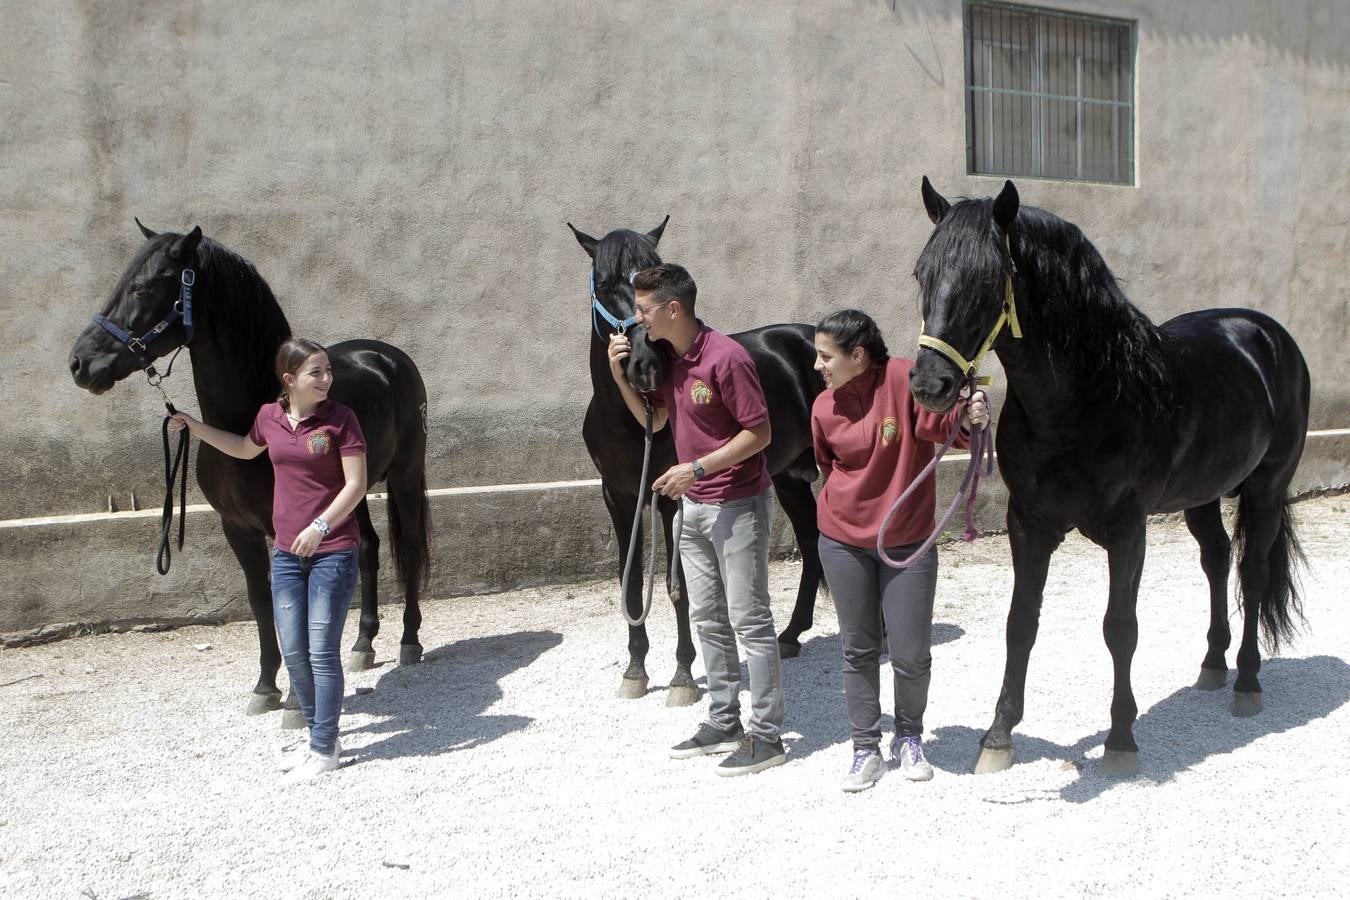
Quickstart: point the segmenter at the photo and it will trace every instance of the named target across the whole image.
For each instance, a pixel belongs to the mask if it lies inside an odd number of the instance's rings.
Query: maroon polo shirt
[[[699,321],[699,330],[689,350],[681,357],[670,356],[670,367],[658,396],[651,398],[654,405],[667,407],[679,462],[688,463],[720,448],[743,430],[755,427],[768,420],[767,407],[755,365],[743,346]],[[771,482],[763,452],[757,452],[744,461],[695,481],[686,494],[691,500],[704,503],[719,503],[757,495],[769,489]]]
[[[326,510],[346,483],[341,457],[365,454],[366,446],[359,422],[350,408],[331,400],[324,400],[293,429],[279,400],[261,406],[248,435],[255,445],[266,447],[275,473],[273,520],[276,546],[288,551],[298,535]],[[318,552],[328,552],[358,547],[359,531],[355,516],[348,515],[341,523],[334,525],[319,545]]]
[[[934,456],[934,443],[942,443],[958,428],[964,402],[943,415],[929,411],[916,404],[908,387],[912,360],[892,358],[859,374],[842,387],[823,391],[815,400],[811,416],[816,462],[828,478],[816,501],[819,531],[836,541],[859,548],[875,548],[879,529],[889,508]],[[912,493],[891,521],[884,546],[892,548],[924,540],[935,526],[936,478],[928,478]],[[969,447],[968,436],[959,433],[954,446]]]

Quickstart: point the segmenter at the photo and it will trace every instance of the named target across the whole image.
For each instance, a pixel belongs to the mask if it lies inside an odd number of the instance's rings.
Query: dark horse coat
[[[818,556],[815,499],[810,485],[818,475],[811,444],[810,409],[824,385],[814,366],[815,352],[811,325],[771,325],[729,336],[746,347],[755,363],[768,406],[772,436],[765,454],[779,504],[789,519],[804,562],[793,614],[779,637],[780,651],[789,658],[800,652],[800,635],[811,627],[821,572]],[[591,334],[589,359],[593,393],[583,425],[583,439],[602,480],[602,492],[618,540],[620,573],[624,570],[638,502],[645,429],[633,418],[611,376],[607,353],[608,339],[616,328],[593,308],[588,313]],[[645,235],[621,228],[598,240],[572,228],[576,239],[592,260],[592,304],[598,303],[612,317],[621,322],[633,316],[633,274],[661,262],[657,249],[666,221]],[[677,669],[668,698],[672,705],[693,702],[698,696],[689,668],[695,654],[689,626],[687,595],[681,570],[668,566],[667,588],[675,608],[678,630]],[[633,348],[627,367],[630,381],[641,390],[654,390],[664,371],[664,350],[649,343],[641,325],[627,329]],[[619,695],[639,696],[647,690],[645,659],[649,646],[645,626],[629,626],[630,661]],[[650,482],[677,462],[670,428],[655,433],[649,473]],[[658,496],[658,510],[664,523],[667,559],[671,558],[676,501]],[[632,617],[641,610],[641,578],[633,577],[624,601]]]
[[[1183,510],[1211,587],[1208,645],[1198,686],[1213,689],[1225,684],[1228,643],[1227,580],[1233,543],[1240,548],[1238,574],[1244,624],[1234,687],[1234,711],[1251,715],[1260,709],[1258,633],[1261,625],[1275,647],[1299,614],[1293,569],[1299,556],[1286,494],[1302,453],[1308,421],[1310,378],[1303,357],[1289,333],[1266,314],[1246,309],[1216,309],[1187,313],[1156,326],[1127,300],[1101,256],[1077,227],[1039,209],[1022,207],[1011,181],[997,198],[947,203],[924,178],[921,194],[935,229],[916,264],[927,332],[970,358],[992,330],[1010,289],[1023,337],[1004,329],[993,345],[1008,379],[1008,392],[997,428],[997,453],[1009,496],[1007,519],[1016,580],[1008,618],[1006,671],[993,722],[983,741],[980,770],[1000,768],[1012,763],[1011,729],[1021,720],[1028,660],[1035,637],[1050,555],[1073,527],[1107,550],[1110,581],[1103,632],[1114,663],[1114,691],[1105,760],[1107,770],[1132,771],[1138,763],[1132,729],[1137,710],[1129,679],[1137,638],[1136,600],[1144,558],[1146,515]],[[967,373],[933,348],[918,353],[911,388],[917,400],[934,411],[950,408]],[[1220,497],[1239,498],[1234,538],[1230,540],[1221,520]]]
[[[157,234],[141,226],[147,240],[115,287],[101,314],[132,335],[141,335],[167,316],[179,300],[179,273],[190,266],[197,274],[193,298],[194,334],[187,334],[180,319],[148,343],[145,356],[155,360],[187,344],[202,421],[235,434],[247,433],[259,406],[279,396],[274,360],[280,344],[290,336],[289,324],[266,282],[246,260],[195,230],[186,235]],[[419,592],[429,567],[429,513],[425,492],[426,390],[413,360],[399,349],[373,340],[352,340],[327,347],[335,376],[330,396],[355,411],[366,439],[369,483],[387,481],[390,531],[396,568],[405,589],[404,628],[399,659],[414,663],[421,657]],[[268,459],[236,460],[203,443],[198,452],[197,480],[207,500],[220,515],[224,533],[243,570],[260,643],[260,673],[249,712],[276,708],[281,701],[275,678],[280,665],[270,591],[268,537],[272,535],[273,471]],[[100,395],[145,364],[101,326],[91,323],[76,340],[68,362],[76,384]],[[372,641],[378,630],[377,599],[378,539],[364,498],[354,512],[361,532],[362,614],[350,664],[355,668],[373,665]]]

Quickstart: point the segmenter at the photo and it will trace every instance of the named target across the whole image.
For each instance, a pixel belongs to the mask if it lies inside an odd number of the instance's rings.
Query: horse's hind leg
[[[1238,567],[1243,617],[1243,632],[1237,655],[1237,677],[1234,684],[1233,714],[1243,717],[1257,715],[1263,708],[1262,690],[1258,677],[1261,666],[1259,642],[1260,614],[1263,599],[1271,589],[1272,573],[1270,557],[1282,527],[1282,501],[1271,497],[1266,486],[1257,489],[1250,478],[1241,493],[1238,518],[1241,552]]]
[[[695,653],[689,616],[688,592],[676,545],[673,521],[677,506],[681,501],[662,497],[657,501],[664,524],[667,561],[667,589],[673,605],[677,626],[676,671],[669,684],[666,702],[669,707],[688,706],[699,701],[701,693],[693,678],[691,668]]]
[[[239,529],[222,522],[224,534],[244,573],[249,603],[257,627],[260,651],[260,673],[246,710],[249,716],[281,708],[282,700],[276,679],[282,660],[277,640],[269,577],[270,563],[265,536],[256,532]]]
[[[1195,687],[1204,690],[1214,690],[1224,687],[1227,677],[1226,652],[1231,642],[1231,633],[1228,621],[1227,588],[1231,557],[1231,541],[1223,525],[1220,504],[1217,498],[1212,502],[1186,510],[1184,514],[1187,527],[1200,546],[1202,568],[1208,580],[1210,591],[1210,623],[1207,635],[1208,648]]]
[[[420,588],[429,570],[430,515],[424,475],[419,472],[415,475],[391,471],[388,480],[388,515],[397,571],[401,579],[404,590],[403,630],[400,640],[399,665],[419,664],[424,652],[419,636],[422,619],[420,608]]]
[[[1040,612],[1050,556],[1063,538],[1063,533],[1032,531],[1024,527],[1017,513],[1015,500],[1008,510],[1009,537],[1014,567],[1014,589],[1006,626],[1006,657],[1004,678],[993,721],[981,742],[981,750],[974,771],[979,774],[1005,770],[1011,766],[1013,759],[1012,729],[1020,722],[1023,715],[1026,677],[1030,653],[1036,639]]]
[[[793,612],[787,626],[778,637],[780,656],[784,658],[797,657],[801,652],[800,635],[812,627],[815,602],[822,573],[819,555],[815,499],[810,483],[781,473],[773,479],[778,499],[791,523],[796,541],[802,557],[802,570]]]
[[[378,633],[380,625],[378,614],[378,577],[380,540],[371,520],[368,501],[363,498],[354,511],[360,531],[360,544],[358,555],[361,591],[361,608],[357,638],[351,650],[347,665],[347,671],[362,671],[372,669],[376,663],[373,642]]]

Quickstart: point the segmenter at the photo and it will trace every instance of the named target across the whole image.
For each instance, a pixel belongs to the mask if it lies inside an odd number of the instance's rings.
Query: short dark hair
[[[634,292],[651,292],[658,301],[678,300],[692,314],[696,300],[697,288],[693,279],[685,268],[675,263],[663,263],[641,270],[634,276],[633,283]]]
[[[816,331],[826,335],[843,350],[850,353],[859,346],[863,347],[874,362],[882,362],[889,358],[888,349],[874,320],[866,313],[856,309],[845,309],[830,314],[820,320],[816,327]]]

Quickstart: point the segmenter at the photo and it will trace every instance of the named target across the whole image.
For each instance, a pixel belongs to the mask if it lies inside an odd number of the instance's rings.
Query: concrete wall
[[[846,303],[872,309],[900,349],[919,328],[911,267],[929,231],[916,188],[924,172],[949,196],[992,194],[1001,180],[966,175],[961,4],[864,0],[671,3],[510,0],[367,5],[0,2],[0,335],[7,363],[0,404],[14,412],[0,434],[0,519],[86,512],[157,501],[159,397],[132,381],[99,399],[75,389],[64,366],[71,343],[140,244],[132,215],[161,230],[196,225],[253,261],[274,287],[297,333],[326,340],[375,335],[408,349],[431,388],[432,487],[593,478],[579,435],[587,383],[586,259],[563,222],[598,235],[615,226],[649,228],[671,213],[661,251],[695,272],[705,319],[726,330],[815,316]],[[1023,200],[1074,220],[1093,238],[1137,304],[1156,319],[1215,304],[1260,307],[1283,320],[1302,344],[1314,374],[1313,429],[1350,427],[1350,388],[1334,377],[1350,328],[1346,265],[1350,183],[1350,22],[1331,0],[1172,3],[1168,0],[1092,1],[1064,7],[1138,21],[1135,187],[1018,180]],[[77,619],[174,617],[186,609],[239,611],[239,583],[185,566],[181,582],[111,586],[100,579],[115,558],[147,574],[154,525],[55,525],[36,549],[0,528],[9,585],[0,598],[0,632]],[[437,502],[440,593],[594,573],[613,556],[597,490],[547,495],[590,535],[584,552],[558,532],[533,530],[537,505]],[[463,548],[496,529],[537,538],[529,554],[494,578],[462,570]],[[1347,440],[1333,435],[1312,441],[1300,487],[1347,481]],[[226,552],[200,515],[195,552],[214,560]],[[181,407],[193,408],[186,371],[170,388]],[[71,560],[49,576],[37,557]]]

